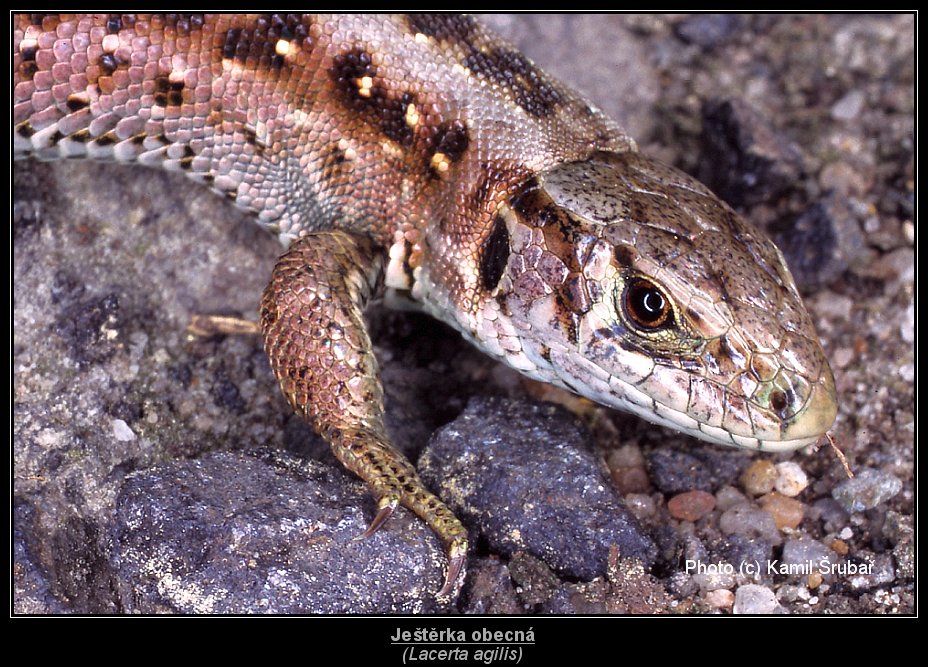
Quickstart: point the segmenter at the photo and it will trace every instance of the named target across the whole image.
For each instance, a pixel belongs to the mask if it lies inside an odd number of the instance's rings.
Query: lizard
[[[364,15],[51,14],[15,16],[13,23],[13,144],[15,157],[103,159],[180,171],[234,201],[286,246],[261,300],[259,318],[269,362],[289,403],[328,443],[339,461],[368,485],[379,508],[364,535],[377,531],[401,503],[426,522],[447,547],[448,568],[440,596],[451,595],[461,578],[468,550],[468,531],[443,502],[423,485],[411,463],[393,446],[384,426],[383,392],[363,310],[375,298],[409,302],[450,325],[485,352],[527,375],[702,440],[761,451],[784,451],[814,444],[836,420],[837,400],[832,370],[782,254],[771,241],[697,180],[644,154],[620,126],[583,97],[549,76],[472,17],[455,15]]]

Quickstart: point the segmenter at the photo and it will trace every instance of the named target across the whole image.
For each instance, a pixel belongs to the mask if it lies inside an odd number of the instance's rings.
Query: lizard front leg
[[[262,298],[261,321],[267,354],[283,391],[293,408],[328,442],[339,461],[366,482],[377,499],[379,509],[364,536],[374,533],[390,516],[398,504],[403,504],[426,522],[448,547],[449,569],[439,596],[450,594],[463,567],[467,549],[467,531],[442,501],[426,489],[408,460],[390,444],[384,424],[383,395],[377,364],[362,315],[366,304],[382,282],[384,256],[368,238],[339,231],[313,233],[296,241],[278,262]]]

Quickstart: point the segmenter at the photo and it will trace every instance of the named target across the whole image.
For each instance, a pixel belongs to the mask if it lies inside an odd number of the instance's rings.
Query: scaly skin
[[[442,595],[452,593],[467,551],[466,530],[440,500],[424,488],[410,463],[390,444],[383,425],[382,389],[362,314],[366,302],[388,290],[405,296],[461,331],[479,347],[527,374],[709,441],[762,450],[794,449],[816,441],[832,424],[837,410],[831,370],[781,254],[772,243],[691,177],[638,153],[635,142],[593,106],[548,76],[469,17],[448,16],[168,15],[51,15],[16,17],[13,42],[14,144],[17,156],[110,159],[184,171],[251,211],[291,249],[279,261],[262,301],[261,320],[271,364],[291,405],[327,439],[340,461],[369,484],[380,509],[368,532],[377,529],[400,502],[422,517],[448,545],[451,563]]]

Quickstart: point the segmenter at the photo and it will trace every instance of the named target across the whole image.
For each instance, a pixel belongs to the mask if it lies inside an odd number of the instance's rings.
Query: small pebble
[[[755,496],[763,495],[772,491],[778,477],[776,466],[768,460],[764,459],[760,459],[753,462],[743,473],[740,480],[743,488],[748,493]]]
[[[630,493],[624,496],[625,505],[632,514],[639,520],[646,520],[652,518],[656,512],[656,506],[653,499],[648,494],[634,493]]]
[[[910,304],[906,309],[904,316],[900,325],[900,334],[903,340],[908,343],[913,343],[915,339],[915,311],[914,304]]]
[[[771,514],[761,509],[748,504],[742,504],[731,508],[724,512],[719,519],[719,528],[723,533],[741,535],[748,537],[760,537],[775,545],[780,544],[782,539]]]
[[[697,490],[693,490],[676,495],[668,501],[667,506],[669,513],[675,518],[692,522],[696,522],[714,509],[716,501],[713,495],[704,491]]]
[[[747,497],[734,487],[725,485],[716,492],[716,505],[719,510],[725,511],[737,505],[748,502]]]
[[[865,96],[862,90],[857,89],[848,92],[832,106],[831,111],[832,117],[837,120],[851,120],[857,117],[862,109],[865,101]]]
[[[793,529],[799,526],[803,519],[805,514],[805,506],[800,502],[775,491],[760,498],[759,500],[761,507],[773,517],[774,522],[778,529],[788,528]]]
[[[792,572],[808,574],[818,569],[821,564],[827,566],[838,561],[838,557],[833,551],[823,544],[812,538],[805,536],[785,542],[783,547],[781,564],[793,568]],[[803,572],[806,568],[809,572]]]
[[[120,419],[114,419],[112,422],[112,427],[114,436],[118,441],[125,442],[131,441],[137,439],[136,435],[124,420]]]
[[[836,532],[846,525],[849,517],[847,512],[843,508],[837,501],[830,497],[823,497],[815,501],[811,507],[811,513],[813,517],[821,521],[825,532]]]
[[[794,497],[803,491],[808,485],[808,478],[798,463],[790,461],[780,463],[775,466],[777,473],[775,484],[776,491],[785,496]]]
[[[844,556],[849,552],[849,548],[847,543],[843,539],[836,538],[830,543],[830,548],[838,554]]]
[[[726,609],[731,608],[734,603],[735,597],[733,593],[729,590],[723,589],[719,589],[706,592],[704,598],[707,604],[712,607],[720,609]]]
[[[624,445],[614,450],[610,451],[606,458],[607,465],[610,469],[624,467],[643,467],[646,462],[639,446],[635,445]]]
[[[822,574],[818,570],[814,570],[808,575],[807,582],[808,588],[811,590],[818,588],[824,581]]]
[[[780,613],[784,611],[780,606],[773,591],[763,586],[752,584],[748,584],[738,588],[734,597],[733,613],[737,615],[744,614],[767,614]]]
[[[616,487],[622,495],[633,493],[645,493],[650,490],[650,483],[648,475],[644,468],[638,467],[620,467],[611,470],[611,475]]]
[[[902,488],[902,483],[900,479],[891,473],[876,469],[868,468],[859,471],[853,479],[843,481],[835,486],[831,495],[849,512],[860,512],[873,508],[890,499],[900,492]]]
[[[842,347],[837,349],[836,349],[832,355],[832,363],[833,367],[841,369],[845,368],[854,360],[854,352],[852,348],[848,347]]]

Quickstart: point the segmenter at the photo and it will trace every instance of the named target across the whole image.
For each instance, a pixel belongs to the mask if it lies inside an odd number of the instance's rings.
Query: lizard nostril
[[[789,401],[786,392],[782,390],[776,390],[771,393],[769,398],[771,407],[781,419],[785,419],[787,416],[787,409],[789,406]]]

